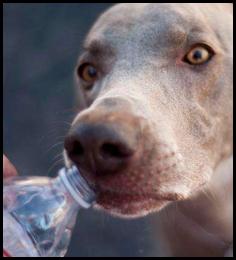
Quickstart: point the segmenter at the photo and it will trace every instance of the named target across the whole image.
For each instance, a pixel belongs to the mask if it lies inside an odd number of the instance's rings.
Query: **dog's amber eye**
[[[184,58],[184,61],[192,65],[200,65],[205,63],[210,60],[213,55],[213,51],[212,51],[208,48],[205,46],[196,46],[188,52]]]
[[[81,78],[86,82],[92,84],[96,80],[98,75],[97,76],[97,71],[95,67],[92,65],[88,63],[87,63],[80,65],[77,71],[80,78]]]

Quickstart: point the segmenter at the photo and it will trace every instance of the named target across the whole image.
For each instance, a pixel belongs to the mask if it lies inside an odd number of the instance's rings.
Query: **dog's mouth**
[[[131,218],[145,216],[150,213],[158,211],[171,202],[177,200],[178,194],[171,193],[165,194],[158,194],[146,191],[146,192],[138,190],[136,191],[129,191],[127,186],[127,193],[123,188],[119,190],[119,188],[113,189],[109,187],[108,183],[103,183],[103,181],[98,179],[94,179],[94,177],[90,176],[88,172],[80,168],[80,172],[85,178],[91,188],[96,192],[97,196],[95,207],[104,210],[113,215],[121,217]]]
[[[151,212],[159,210],[165,206],[173,200],[167,196],[166,197],[153,194],[126,193],[114,191],[104,189],[99,191],[97,201],[97,207],[102,208],[108,211],[109,213],[123,217],[137,217],[144,216]]]

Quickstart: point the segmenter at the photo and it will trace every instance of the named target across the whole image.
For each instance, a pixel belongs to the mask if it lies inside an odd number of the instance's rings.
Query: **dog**
[[[228,3],[126,3],[116,5],[101,15],[86,37],[82,54],[79,58],[75,71],[78,100],[78,113],[72,123],[65,140],[64,158],[66,166],[77,165],[83,175],[98,194],[96,207],[119,217],[128,218],[142,217],[150,213],[160,211],[158,221],[162,229],[162,238],[168,245],[167,254],[174,256],[233,256],[233,207],[232,203],[233,185],[233,169],[232,165],[233,153],[232,141],[233,137],[233,75],[232,71],[233,57],[232,4]]]

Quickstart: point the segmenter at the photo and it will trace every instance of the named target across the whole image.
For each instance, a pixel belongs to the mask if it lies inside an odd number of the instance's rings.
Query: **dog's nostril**
[[[79,156],[83,155],[84,151],[84,150],[80,142],[78,141],[74,141],[72,144],[72,146],[69,152],[70,155],[73,156]]]
[[[130,152],[121,145],[117,144],[106,143],[102,145],[100,149],[101,152],[104,157],[115,157],[119,158],[126,157],[130,155]]]
[[[78,156],[82,156],[84,153],[84,149],[79,141],[74,139],[73,137],[69,137],[65,139],[65,141],[64,146],[67,152],[70,157]]]
[[[115,157],[119,157],[123,156],[123,155],[120,150],[119,147],[113,144],[112,144],[106,143],[108,144],[103,144],[101,147],[101,151],[102,155],[107,156]]]

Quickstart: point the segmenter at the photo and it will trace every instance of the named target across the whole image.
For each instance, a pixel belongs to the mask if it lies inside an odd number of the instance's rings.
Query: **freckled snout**
[[[87,113],[78,118],[71,128],[65,140],[64,146],[70,159],[78,166],[96,175],[104,175],[114,173],[125,169],[131,161],[135,154],[137,153],[140,131],[135,118],[127,113],[112,112],[106,112],[102,109],[94,110]]]

